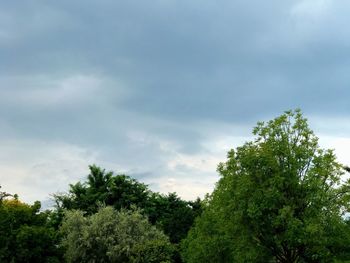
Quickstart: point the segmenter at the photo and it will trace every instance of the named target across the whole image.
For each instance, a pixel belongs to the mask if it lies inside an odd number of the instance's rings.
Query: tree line
[[[162,194],[150,190],[148,186],[126,175],[109,172],[95,165],[89,166],[90,172],[85,181],[69,185],[68,192],[54,194],[55,207],[51,210],[41,211],[39,201],[30,206],[20,201],[17,196],[0,190],[0,262],[180,262],[198,263],[207,262],[277,262],[281,263],[306,262],[350,262],[350,180],[346,180],[345,173],[350,169],[337,162],[334,151],[321,149],[317,139],[300,110],[288,111],[269,122],[259,122],[253,130],[254,139],[228,152],[226,161],[218,165],[219,180],[213,192],[203,200],[187,201],[180,198],[176,193]]]

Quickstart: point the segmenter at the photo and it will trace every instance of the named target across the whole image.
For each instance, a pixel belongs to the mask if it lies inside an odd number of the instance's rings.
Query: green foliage
[[[229,152],[227,162],[219,165],[218,170],[222,177],[218,183],[202,215],[183,243],[183,257],[189,262],[267,262],[272,260],[276,262],[331,262],[340,250],[350,251],[349,240],[344,233],[345,226],[343,217],[344,213],[349,211],[349,182],[342,182],[343,167],[337,161],[333,151],[320,149],[317,138],[309,128],[306,120],[298,110],[287,112],[281,116],[267,123],[260,122],[252,132],[256,137],[254,141],[247,142],[243,146]]]
[[[21,202],[17,199],[4,199],[0,204],[0,262],[58,262],[60,254],[56,247],[57,236],[53,228],[48,226],[48,222],[47,213],[39,212],[40,208],[40,202],[35,202],[35,204],[31,206]]]
[[[183,200],[176,195],[176,193],[170,193],[167,195],[162,195],[158,193],[152,193],[149,198],[143,210],[145,215],[147,215],[151,223],[154,224],[166,234],[174,245],[174,249],[173,262],[182,262],[181,259],[180,252],[178,244],[182,239],[186,237],[189,230],[193,224],[195,219],[201,212],[201,200],[198,198],[197,200],[188,202]]]
[[[171,257],[174,252],[174,247],[169,244],[168,242],[164,242],[164,240],[152,240],[142,244],[136,244],[134,248],[134,255],[132,261],[136,263],[140,263],[144,262],[151,263],[168,263],[172,262]]]
[[[184,201],[174,193],[170,193],[167,195],[162,195],[157,193],[153,193],[150,197],[144,209],[145,214],[148,216],[151,223],[156,225],[162,229],[164,233],[168,235],[172,243],[179,243],[182,239],[186,237],[188,231],[193,224],[194,220],[201,212],[201,206],[199,197],[195,202]]]
[[[142,215],[139,210],[128,211],[123,209],[118,212],[111,207],[101,208],[96,214],[85,217],[83,211],[67,211],[61,229],[63,235],[62,244],[66,251],[65,256],[67,262],[165,262],[169,262],[172,254],[172,247],[166,236],[148,222],[147,218]],[[158,257],[159,261],[155,261]]]
[[[350,241],[350,218],[347,218],[345,221],[340,223],[337,227],[337,231],[335,235],[330,235],[330,248],[334,254],[335,254],[338,261],[336,262],[350,262],[350,251],[349,247]],[[340,235],[336,234],[338,233],[343,233]]]
[[[142,213],[148,217],[151,223],[163,230],[166,235],[168,235],[172,243],[179,243],[187,234],[197,215],[201,213],[201,203],[199,198],[193,202],[184,201],[174,193],[163,195],[151,192],[146,185],[139,182],[125,175],[115,175],[111,172],[108,172],[94,165],[90,167],[90,173],[88,176],[87,181],[83,183],[79,182],[74,185],[70,185],[70,194],[56,194],[55,197],[57,205],[57,210],[56,219],[60,220],[62,213],[62,209],[78,209],[83,211],[90,215],[97,212],[99,205],[103,204],[111,206],[118,210],[122,208],[129,208],[132,206],[136,206],[142,209]]]
[[[103,204],[112,206],[117,209],[126,208],[130,208],[131,205],[135,205],[139,207],[144,207],[144,205],[147,200],[149,193],[147,186],[125,175],[115,175],[111,172],[107,172],[99,167],[94,165],[90,166],[90,174],[88,175],[87,182],[82,183],[80,182],[74,185],[70,185],[69,194],[56,194],[55,197],[56,202],[59,208],[72,209],[77,209],[82,210],[90,214],[97,212],[99,205]]]

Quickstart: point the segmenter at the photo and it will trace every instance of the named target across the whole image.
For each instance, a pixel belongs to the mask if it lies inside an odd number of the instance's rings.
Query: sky
[[[308,119],[311,127],[319,138],[322,147],[334,149],[339,161],[350,165],[350,88],[350,43],[349,22],[350,2],[343,0],[287,0],[283,1],[237,0],[154,0],[150,1],[132,0],[123,1],[101,0],[51,1],[29,0],[25,1],[2,1],[0,11],[0,184],[5,191],[18,194],[26,203],[38,200],[46,202],[52,194],[67,191],[69,184],[86,179],[89,165],[95,164],[119,174],[127,174],[149,185],[151,189],[162,193],[177,192],[182,198],[193,199],[212,191],[219,176],[216,171],[217,164],[224,161],[228,150],[241,145],[251,138],[251,130],[258,121],[271,119],[290,109],[300,108]]]

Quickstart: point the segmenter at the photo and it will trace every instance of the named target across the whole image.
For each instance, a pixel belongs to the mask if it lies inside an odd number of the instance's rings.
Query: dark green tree
[[[157,193],[152,193],[143,211],[145,215],[147,215],[151,223],[154,224],[166,234],[174,245],[173,262],[182,262],[178,245],[182,239],[186,237],[189,230],[193,224],[195,219],[201,212],[201,201],[198,197],[195,201],[185,201],[178,197],[176,193],[169,193],[168,195],[164,195]]]
[[[139,207],[144,207],[149,195],[149,191],[146,185],[138,182],[138,181],[125,175],[114,175],[113,172],[107,172],[99,167],[94,165],[90,166],[89,165],[90,173],[87,178],[87,181],[83,183],[79,182],[73,185],[70,185],[69,194],[55,194],[54,196],[58,209],[77,209],[82,210],[90,214],[97,212],[98,209],[101,204],[110,205],[117,209],[128,208],[132,205],[135,205]]]
[[[45,212],[40,212],[40,202],[35,202],[34,205],[28,205],[19,201],[16,197],[11,199],[5,198],[0,204],[0,262],[59,262],[60,256],[60,252],[57,248],[57,234],[53,228],[49,226],[48,219],[48,214]]]
[[[178,197],[176,193],[169,193],[168,195],[164,195],[157,193],[153,193],[150,197],[147,204],[144,208],[144,213],[148,216],[151,223],[155,224],[161,228],[169,237],[172,243],[179,243],[182,239],[186,237],[188,231],[193,224],[194,220],[201,211],[200,198],[193,202],[189,201],[185,201]]]
[[[136,206],[142,209],[142,213],[148,217],[150,222],[162,230],[168,235],[172,243],[178,243],[186,236],[196,217],[201,211],[201,203],[200,199],[193,201],[184,201],[174,193],[166,195],[161,194],[150,191],[146,185],[126,175],[115,175],[111,172],[107,172],[99,167],[92,165],[86,182],[79,182],[70,186],[69,194],[56,194],[55,199],[57,204],[56,215],[56,219],[62,219],[63,213],[63,208],[68,210],[77,209],[84,211],[89,215],[97,212],[98,209],[101,204],[112,206],[118,210],[124,208],[128,209],[132,206]]]
[[[183,255],[187,262],[305,262],[333,262],[339,251],[350,251],[350,244],[347,235],[343,230],[347,227],[343,216],[349,211],[349,181],[342,181],[343,167],[337,162],[333,151],[320,149],[318,139],[310,129],[300,110],[286,112],[281,116],[266,123],[260,121],[253,131],[255,139],[228,153],[228,160],[217,167],[221,178],[208,201],[204,212],[183,243]]]

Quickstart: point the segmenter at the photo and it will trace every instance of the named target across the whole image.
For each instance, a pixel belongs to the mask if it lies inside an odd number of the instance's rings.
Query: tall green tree
[[[58,208],[71,209],[77,209],[82,210],[90,214],[96,213],[100,205],[103,204],[112,206],[117,209],[126,208],[130,208],[131,205],[135,205],[139,207],[144,207],[150,193],[146,185],[126,175],[114,175],[113,172],[107,172],[103,169],[95,165],[89,166],[90,172],[85,182],[80,182],[70,185],[69,194],[55,194],[54,196]]]
[[[344,216],[349,210],[349,181],[342,181],[343,166],[337,162],[333,150],[324,150],[319,147],[317,138],[309,127],[307,121],[299,110],[287,111],[279,117],[266,123],[260,121],[253,131],[255,139],[229,152],[227,161],[217,166],[221,178],[210,198],[204,212],[183,243],[183,255],[187,262],[286,262],[332,262],[338,255],[339,251],[350,250],[349,240],[343,230],[347,228]]]

